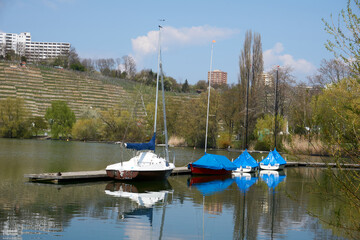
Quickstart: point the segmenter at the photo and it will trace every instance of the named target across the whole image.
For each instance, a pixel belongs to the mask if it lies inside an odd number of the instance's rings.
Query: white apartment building
[[[273,81],[272,77],[269,73],[265,73],[265,71],[262,75],[262,78],[265,86],[267,86],[272,87],[273,85]]]
[[[26,57],[28,61],[33,61],[46,59],[68,54],[70,50],[70,43],[48,42],[31,42],[31,34],[28,32],[24,32],[19,34],[9,33],[0,33],[0,55],[5,56],[6,52],[13,49],[15,53]]]

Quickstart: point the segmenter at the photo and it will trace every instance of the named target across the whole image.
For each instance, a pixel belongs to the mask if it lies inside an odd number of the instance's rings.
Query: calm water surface
[[[109,181],[59,185],[29,183],[22,175],[28,173],[92,170],[104,169],[108,165],[131,157],[131,153],[121,149],[118,145],[93,143],[0,139],[0,239],[191,239],[343,239],[341,235],[315,216],[319,215],[326,220],[328,209],[340,203],[331,198],[324,199],[322,195],[314,190],[314,176],[321,179],[324,175],[324,170],[305,168],[289,168],[279,174],[272,174],[264,172],[251,176],[237,176],[225,179],[215,179],[186,176],[171,176],[165,182],[127,183]],[[204,151],[185,148],[170,149],[176,155],[176,166],[183,166],[201,156]],[[231,159],[237,157],[236,153],[228,153],[224,151],[219,153],[226,155]],[[259,160],[260,156],[254,156]]]

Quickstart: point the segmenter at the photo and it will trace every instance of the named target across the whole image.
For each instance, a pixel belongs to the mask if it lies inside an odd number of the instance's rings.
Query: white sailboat
[[[155,110],[154,125],[154,133],[152,139],[147,143],[126,143],[124,147],[131,149],[137,150],[138,152],[137,156],[133,157],[129,161],[113,164],[106,167],[107,175],[111,178],[122,180],[145,180],[166,179],[175,167],[174,163],[169,163],[168,144],[168,140],[167,136],[165,102],[164,85],[161,56],[161,27],[159,24],[159,35],[158,58],[158,68],[156,90]],[[158,104],[158,94],[159,78],[161,75],[163,108],[165,140],[165,159],[155,154],[156,125]]]

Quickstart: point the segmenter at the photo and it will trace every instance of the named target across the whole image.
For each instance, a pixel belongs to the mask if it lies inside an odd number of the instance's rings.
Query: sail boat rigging
[[[153,180],[158,179],[166,179],[171,173],[175,166],[173,163],[169,163],[169,159],[167,139],[166,116],[165,98],[161,54],[161,26],[159,25],[158,66],[156,89],[155,109],[154,124],[154,132],[150,141],[146,143],[125,143],[125,147],[131,149],[139,151],[137,155],[126,162],[122,162],[110,165],[106,167],[107,175],[111,178],[122,180],[135,180],[149,179]],[[166,158],[165,159],[155,154],[156,130],[158,103],[159,81],[160,75],[161,75],[163,107],[164,114],[163,115],[164,119],[165,143]]]
[[[190,168],[192,174],[218,175],[232,174],[230,173],[237,168],[226,156],[224,156],[213,154],[208,154],[207,151],[208,124],[209,118],[210,99],[211,85],[212,63],[213,53],[213,46],[216,40],[213,40],[212,43],[211,48],[210,69],[208,91],[207,114],[206,123],[205,146],[205,153],[203,157],[193,163],[189,163],[188,168]]]
[[[267,170],[283,170],[286,164],[286,160],[276,151],[276,147],[277,141],[276,143],[277,129],[277,125],[278,105],[278,89],[279,75],[278,70],[279,72],[279,67],[278,65],[276,72],[275,94],[274,119],[275,123],[274,130],[274,151],[270,151],[270,152],[266,158],[261,161],[259,165],[260,169]]]

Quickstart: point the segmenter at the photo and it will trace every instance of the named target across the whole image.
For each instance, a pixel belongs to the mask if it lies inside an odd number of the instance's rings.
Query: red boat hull
[[[201,168],[195,167],[190,163],[189,165],[190,165],[191,172],[192,174],[203,175],[228,175],[232,173],[232,171],[230,171],[223,169],[217,170],[205,168]]]

